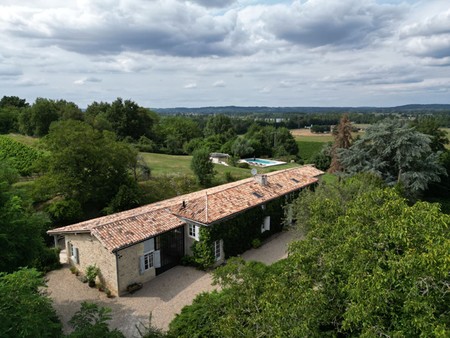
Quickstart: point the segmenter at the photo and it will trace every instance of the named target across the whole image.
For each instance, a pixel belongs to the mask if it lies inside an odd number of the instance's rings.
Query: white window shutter
[[[160,250],[155,250],[157,251],[154,251],[153,255],[153,259],[154,267],[156,268],[160,268],[161,266]]]
[[[198,242],[199,241],[200,235],[200,227],[196,225],[195,226],[195,238]]]
[[[142,255],[143,256],[139,256],[139,273],[142,274],[143,274],[145,269],[144,260],[144,256]]]
[[[154,251],[154,238],[147,239],[149,240],[144,241],[144,253],[146,253]]]
[[[267,216],[264,220],[264,227],[265,231],[270,231],[270,216]]]

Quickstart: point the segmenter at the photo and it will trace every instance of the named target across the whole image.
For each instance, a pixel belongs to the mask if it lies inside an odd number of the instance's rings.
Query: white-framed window
[[[155,238],[151,238],[143,242],[143,254],[139,258],[139,271],[141,275],[146,271],[152,268],[159,268],[161,265],[160,251],[155,249]]]
[[[269,231],[270,229],[270,216],[266,216],[264,219],[264,221],[262,225],[261,226],[261,233],[266,232],[264,231]]]
[[[215,261],[217,261],[221,259],[221,240],[216,240],[215,242],[214,240],[213,246]]]
[[[198,242],[199,238],[199,226],[192,224],[188,224],[188,233],[189,237],[196,239]]]
[[[143,259],[144,263],[143,270],[145,271],[153,267],[154,265],[154,257],[153,252],[149,252],[151,253],[144,254]]]
[[[76,247],[71,243],[69,243],[70,255],[72,262],[76,264],[79,264],[79,251],[77,247]]]

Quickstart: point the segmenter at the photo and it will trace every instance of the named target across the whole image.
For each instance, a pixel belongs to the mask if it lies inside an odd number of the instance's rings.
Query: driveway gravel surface
[[[191,267],[177,266],[165,272],[149,282],[145,283],[142,289],[133,294],[114,298],[107,298],[105,294],[80,282],[69,270],[65,264],[62,269],[49,272],[47,276],[48,293],[53,302],[54,307],[64,326],[65,332],[70,332],[69,320],[80,307],[81,302],[86,301],[93,302],[112,309],[112,319],[109,327],[120,329],[126,337],[139,337],[136,327],[139,323],[148,324],[149,313],[152,313],[152,324],[166,331],[170,322],[183,307],[190,304],[199,293],[214,290],[218,286],[213,286],[211,274]],[[246,260],[254,260],[269,264],[286,257],[287,245],[295,239],[299,239],[300,235],[295,231],[286,231],[270,237],[260,248],[247,251],[241,256]]]

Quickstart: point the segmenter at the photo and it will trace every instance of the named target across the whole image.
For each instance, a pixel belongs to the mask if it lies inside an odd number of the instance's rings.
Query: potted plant
[[[86,269],[85,274],[88,281],[89,286],[91,287],[95,287],[95,280],[99,272],[99,268],[94,265],[88,265]]]

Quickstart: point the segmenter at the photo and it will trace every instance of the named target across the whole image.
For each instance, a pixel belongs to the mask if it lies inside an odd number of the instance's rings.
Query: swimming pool
[[[247,158],[240,161],[246,162],[251,165],[256,166],[261,166],[265,167],[279,165],[287,163],[285,162],[272,160],[256,158]]]

